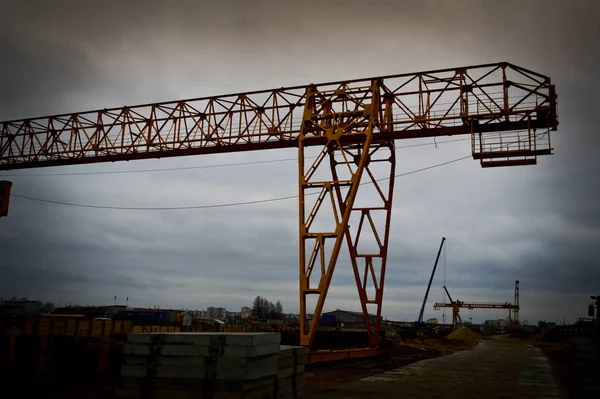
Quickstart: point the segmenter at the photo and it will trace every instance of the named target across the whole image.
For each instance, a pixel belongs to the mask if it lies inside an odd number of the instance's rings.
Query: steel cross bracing
[[[557,129],[556,94],[550,78],[508,63],[491,64],[242,93],[19,120],[0,122],[0,169],[17,169],[253,150],[297,147],[299,156],[299,212],[301,343],[307,346],[312,344],[336,264],[339,259],[352,266],[370,343],[375,346],[378,341],[385,275],[395,166],[394,140],[465,134],[471,135],[473,158],[481,160],[483,166],[499,166],[535,163],[537,156],[552,153],[549,131]],[[307,152],[316,151],[317,158],[307,164]],[[8,201],[0,204],[0,215],[6,214]],[[365,183],[375,191],[362,199],[360,194],[368,192]],[[9,182],[0,182],[6,194],[10,189]],[[375,324],[366,315],[374,308]],[[341,251],[345,241],[349,251]],[[309,308],[314,310],[309,324]],[[309,298],[316,298],[312,305]]]

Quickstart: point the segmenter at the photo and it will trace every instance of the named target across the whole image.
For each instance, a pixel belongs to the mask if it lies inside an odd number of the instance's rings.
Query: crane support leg
[[[394,183],[395,159],[395,147],[393,141],[379,141],[372,144],[365,163],[365,172],[362,184],[371,184],[377,194],[370,198],[370,204],[358,204],[355,200],[355,205],[351,210],[351,225],[347,226],[345,233],[364,319],[370,345],[374,346],[378,345],[387,256]],[[344,164],[331,157],[331,165],[333,174],[337,177],[337,168]],[[341,187],[337,186],[336,193],[340,204],[345,211]],[[373,321],[371,314],[376,316]],[[374,307],[373,313],[369,312]],[[366,246],[361,244],[367,242]]]
[[[299,170],[299,225],[300,345],[311,347],[317,330],[334,270],[341,253],[349,259],[344,261],[353,265],[366,324],[369,331],[370,342],[375,343],[380,322],[370,323],[366,306],[370,304],[378,305],[377,314],[380,316],[389,230],[389,215],[391,208],[391,192],[393,188],[394,148],[390,141],[373,143],[373,133],[377,126],[380,112],[379,81],[373,80],[370,86],[352,87],[342,84],[334,90],[319,91],[314,85],[307,88],[306,101],[301,131],[298,142]],[[349,223],[354,214],[360,213],[359,230],[366,224],[371,225],[369,214],[376,208],[357,208],[355,203],[363,177],[375,180],[371,165],[387,163],[389,189],[383,195],[383,204],[378,207],[385,212],[385,226],[379,230],[379,250],[369,254],[359,253],[357,249],[357,238],[353,239]],[[375,294],[372,299],[366,296],[366,279],[359,280],[359,258],[364,258],[364,269],[374,282]],[[376,257],[381,262],[376,274],[373,262]],[[345,240],[349,244],[350,251],[341,251]],[[308,153],[309,148],[318,150],[314,158]],[[387,150],[392,154],[382,158],[377,154],[383,154]],[[310,322],[308,321],[309,309],[314,309]],[[315,141],[325,143],[321,146],[313,146]],[[309,297],[316,298],[316,303],[309,303]]]

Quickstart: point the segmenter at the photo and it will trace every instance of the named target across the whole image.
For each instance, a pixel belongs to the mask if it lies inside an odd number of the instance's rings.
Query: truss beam
[[[514,131],[557,130],[556,95],[550,78],[508,63],[497,63],[432,71],[283,88],[134,106],[0,122],[0,169],[16,169],[216,153],[296,147],[300,145],[308,88],[317,86],[319,91],[333,90],[341,86],[369,88],[371,81],[379,80],[378,94],[387,108],[380,111],[391,117],[372,127],[375,141],[467,134],[474,135],[473,155],[483,157],[494,151],[494,143],[507,143],[497,137],[480,137],[479,134]],[[549,140],[538,141],[528,133],[527,143],[517,143],[517,150],[525,150],[527,156],[551,152]],[[321,136],[302,143],[303,147],[328,145],[328,137]],[[344,135],[338,138],[339,143],[362,142],[362,136]],[[355,127],[358,131],[367,129],[369,121],[365,120]],[[345,100],[339,96],[332,104],[333,109]],[[331,118],[324,112],[319,118]]]

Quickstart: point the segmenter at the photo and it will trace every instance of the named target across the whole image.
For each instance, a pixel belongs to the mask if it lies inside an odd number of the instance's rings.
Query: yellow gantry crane
[[[441,136],[470,135],[472,155],[485,167],[535,164],[538,156],[552,153],[550,134],[558,126],[555,88],[549,77],[506,62],[299,86],[74,113],[0,122],[0,169],[4,170],[257,150],[298,148],[300,343],[311,348],[336,264],[344,243],[353,271],[371,347],[378,347],[385,277],[395,169],[395,140]],[[0,187],[0,215],[7,216],[11,182],[1,182]],[[371,183],[377,192],[368,205],[358,205],[362,183]],[[307,308],[307,296],[317,296],[316,304],[312,313]],[[314,223],[322,215],[329,215],[328,223]],[[314,159],[306,154],[312,147],[318,156]],[[375,322],[370,323],[369,312],[376,315]],[[313,314],[312,323],[307,322],[307,313]]]
[[[462,320],[460,316],[460,308],[475,309],[508,309],[509,327],[514,328],[520,328],[519,321],[519,313],[520,309],[519,296],[519,280],[515,280],[515,298],[513,303],[505,302],[466,302],[457,300],[453,300],[445,286],[443,287],[447,295],[450,302],[448,303],[440,303],[436,302],[433,309],[438,310],[441,308],[452,308],[452,325],[456,325],[458,323],[462,324]]]

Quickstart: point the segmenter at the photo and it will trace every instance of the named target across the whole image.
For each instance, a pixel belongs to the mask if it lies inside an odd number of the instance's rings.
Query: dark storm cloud
[[[3,60],[0,64],[0,73],[2,77],[0,84],[1,91],[0,104],[3,120],[14,119],[39,115],[43,112],[57,113],[59,109],[60,97],[64,96],[74,89],[84,91],[93,90],[101,81],[98,72],[79,50],[68,45],[41,41],[26,37],[15,37],[14,32],[8,32],[5,26],[0,31],[0,49],[2,49]]]
[[[485,2],[401,1],[289,2],[260,0],[207,2],[4,2],[1,8],[0,116],[2,120],[94,108],[201,96],[228,92],[506,60],[552,77],[559,94],[560,127],[553,139],[556,155],[540,158],[538,167],[482,171],[474,160],[397,179],[384,312],[390,318],[415,319],[442,235],[447,236],[446,283],[460,300],[511,300],[514,280],[521,279],[523,315],[532,320],[584,314],[586,301],[600,275],[595,253],[600,239],[599,181],[594,174],[600,167],[595,151],[600,143],[595,127],[598,59],[597,44],[600,38],[598,2]],[[24,295],[62,302],[103,303],[129,295],[131,304],[198,307],[223,305],[233,309],[249,304],[256,294],[282,300],[287,310],[297,310],[297,203],[292,200],[232,208],[164,212],[108,211],[34,203],[14,197],[10,217],[0,220],[1,295]],[[297,192],[295,161],[232,168],[84,177],[12,178],[16,194],[84,204],[139,206],[176,206],[227,203],[291,195]],[[295,150],[56,168],[17,173],[104,171],[217,164],[294,157]],[[467,155],[469,142],[398,150],[398,173]],[[346,256],[341,256],[326,307],[357,308],[355,281]],[[440,265],[431,300],[439,300],[444,268]],[[440,317],[428,304],[426,315]]]

